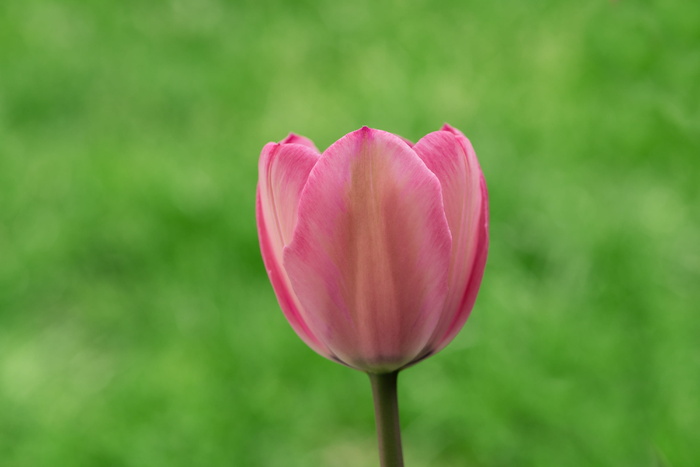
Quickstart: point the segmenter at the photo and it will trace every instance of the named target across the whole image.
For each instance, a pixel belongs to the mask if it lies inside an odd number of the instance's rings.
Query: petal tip
[[[279,144],[296,144],[305,146],[317,152],[318,150],[313,142],[309,139],[303,136],[290,132],[286,138],[282,140]]]
[[[376,134],[376,130],[373,129],[365,125],[366,126],[363,126],[355,132],[357,134],[362,137],[366,138],[370,138],[375,132]]]
[[[268,142],[263,148],[259,160],[259,168],[261,171],[263,167],[267,168],[270,164],[275,155],[278,150],[280,143],[272,142]]]
[[[279,144],[289,144],[293,143],[300,138],[299,135],[296,134],[292,132],[290,132],[287,136],[287,137],[282,140],[281,140]]]
[[[441,126],[441,131],[444,131],[449,132],[453,134],[461,134],[461,132],[454,127],[448,124],[449,123],[444,123],[442,127]]]

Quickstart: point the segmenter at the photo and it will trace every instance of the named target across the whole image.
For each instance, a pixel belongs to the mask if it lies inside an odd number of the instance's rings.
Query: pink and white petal
[[[295,292],[307,314],[306,321],[312,331],[344,362],[359,369],[378,372],[396,369],[411,361],[426,345],[443,307],[446,295],[451,243],[449,230],[444,212],[439,181],[405,142],[395,135],[365,127],[343,137],[326,150],[310,174],[301,198],[297,225],[292,242],[284,250],[284,266]]]
[[[262,209],[269,227],[272,240],[272,246],[279,250],[280,255],[283,247],[290,242],[296,222],[298,208],[301,192],[313,167],[321,156],[305,145],[297,144],[268,143],[263,149],[259,162],[259,188],[261,197]]]
[[[463,314],[463,299],[469,283],[474,263],[478,253],[478,243],[480,216],[482,201],[482,191],[480,187],[482,174],[472,146],[462,134],[445,124],[442,130],[428,134],[415,145],[414,149],[432,172],[437,176],[441,184],[447,220],[452,236],[452,247],[449,274],[449,290],[444,310],[440,320],[434,331],[433,339],[426,351],[435,352],[434,344],[442,340],[457,318]]]
[[[263,148],[259,164],[259,181],[256,202],[256,217],[262,256],[272,285],[284,314],[297,334],[313,349],[322,355],[329,356],[329,350],[311,332],[304,321],[302,311],[282,266],[282,252],[285,244],[290,242],[296,220],[300,195],[308,177],[319,156],[306,146],[295,144],[289,145],[270,143]]]
[[[283,313],[293,329],[302,340],[311,348],[318,353],[328,358],[332,358],[332,354],[329,350],[311,331],[305,322],[300,311],[300,306],[293,292],[288,278],[281,265],[280,258],[276,255],[262,209],[259,189],[256,201],[256,215],[260,246],[263,260],[271,283]]]
[[[472,266],[468,284],[466,289],[457,314],[449,326],[446,332],[436,346],[435,353],[445,347],[457,334],[461,329],[469,316],[473,307],[482,281],[487,257],[489,242],[489,236],[488,227],[489,223],[488,208],[488,195],[485,180],[482,174],[481,181],[482,203],[480,213],[478,237],[476,243],[476,247],[477,253]]]
[[[307,147],[313,150],[315,153],[320,154],[320,153],[314,143],[309,139],[303,136],[292,133],[290,133],[285,139],[280,142],[280,144],[299,144]]]

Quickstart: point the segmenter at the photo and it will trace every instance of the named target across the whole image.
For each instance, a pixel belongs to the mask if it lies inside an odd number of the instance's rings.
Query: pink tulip
[[[455,337],[471,312],[482,279],[488,248],[488,208],[485,181],[474,151],[467,137],[447,124],[441,130],[428,134],[414,145],[391,133],[364,127],[341,138],[321,154],[309,139],[292,134],[280,143],[267,143],[260,156],[257,198],[257,224],[264,263],[283,312],[300,338],[322,356],[372,374],[395,372],[440,351]]]

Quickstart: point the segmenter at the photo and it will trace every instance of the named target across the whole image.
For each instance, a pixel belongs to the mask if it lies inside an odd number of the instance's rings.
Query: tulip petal
[[[459,312],[455,315],[446,332],[436,346],[435,351],[438,351],[445,347],[457,334],[461,329],[466,321],[474,305],[482,280],[486,263],[489,241],[488,225],[489,221],[488,216],[488,197],[486,185],[483,175],[480,176],[481,203],[480,217],[478,223],[478,231],[476,243],[476,256],[473,263],[470,278],[459,308]]]
[[[270,143],[263,148],[259,164],[259,180],[256,204],[256,215],[262,256],[271,282],[284,313],[293,328],[306,344],[322,355],[330,356],[328,349],[310,330],[304,321],[302,310],[282,266],[282,253],[284,246],[290,242],[297,217],[297,209],[300,196],[309,174],[320,156],[305,144],[280,144]]]
[[[317,148],[313,142],[309,139],[303,136],[292,133],[290,133],[285,139],[280,142],[280,144],[299,144],[307,147],[313,150],[316,154],[320,154]]]
[[[447,290],[451,243],[439,181],[406,143],[395,135],[366,127],[344,136],[324,152],[309,176],[299,204],[298,222],[291,243],[284,249],[284,265],[294,290],[307,315],[309,327],[321,341],[331,343],[331,351],[347,364],[367,371],[382,372],[397,369],[414,359],[427,343],[443,308]]]
[[[432,353],[438,351],[451,340],[461,328],[471,311],[482,276],[486,257],[487,230],[485,226],[486,197],[485,182],[474,151],[468,139],[452,127],[445,125],[442,130],[428,134],[415,145],[414,149],[429,168],[440,180],[447,219],[452,236],[452,247],[449,277],[449,291],[441,318],[435,329],[432,345],[424,351]]]

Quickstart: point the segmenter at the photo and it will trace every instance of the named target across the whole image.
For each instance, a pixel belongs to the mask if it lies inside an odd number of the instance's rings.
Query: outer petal
[[[488,238],[486,223],[487,200],[484,179],[474,151],[468,139],[458,131],[445,124],[442,130],[427,135],[416,144],[414,149],[440,181],[447,218],[452,236],[452,247],[449,277],[449,290],[444,311],[434,333],[433,339],[425,353],[434,353],[446,345],[462,327],[472,309],[481,280],[485,263]]]
[[[306,145],[270,143],[263,148],[259,163],[259,180],[256,204],[256,215],[262,256],[271,282],[283,311],[294,330],[311,348],[325,356],[330,356],[328,349],[311,332],[305,322],[302,310],[293,292],[287,276],[282,267],[282,253],[284,246],[290,242],[297,217],[298,204],[301,192],[311,170],[320,156]]]
[[[394,370],[413,360],[426,345],[436,324],[446,296],[451,240],[444,212],[439,181],[405,142],[392,134],[365,127],[342,138],[327,150],[311,172],[300,201],[298,222],[292,242],[284,250],[284,265],[294,290],[307,314],[309,327],[343,362],[362,370],[378,372]]]
[[[435,352],[445,347],[457,334],[461,329],[466,321],[474,305],[482,280],[486,262],[489,242],[488,223],[489,225],[488,210],[488,201],[487,188],[483,174],[480,178],[481,196],[481,207],[478,225],[479,230],[476,242],[476,256],[474,260],[469,281],[460,305],[459,311],[450,324],[446,332],[437,344]]]

